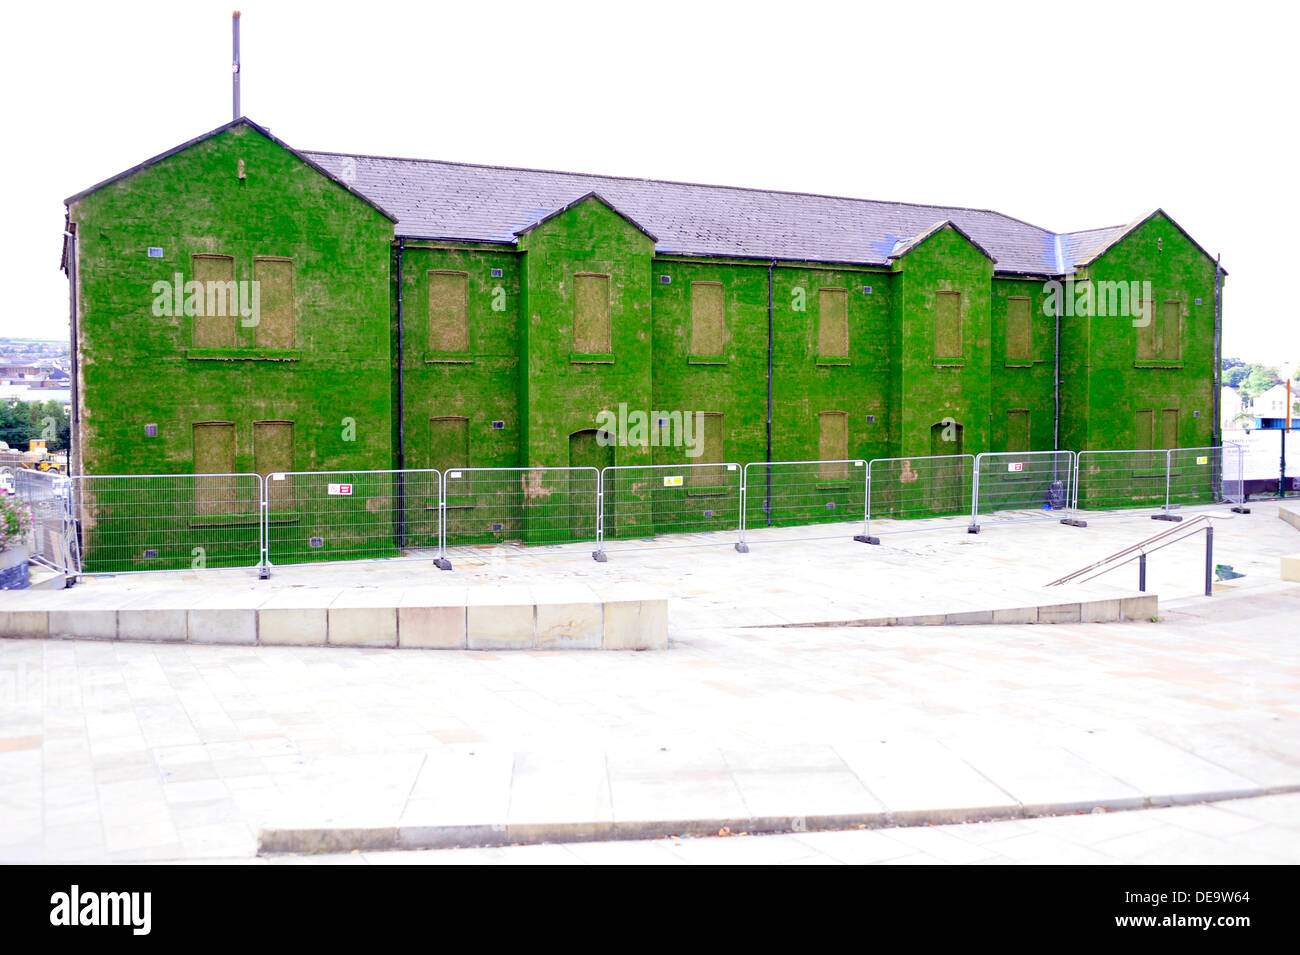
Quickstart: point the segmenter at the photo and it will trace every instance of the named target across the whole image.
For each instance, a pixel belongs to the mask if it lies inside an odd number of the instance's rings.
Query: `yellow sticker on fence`
[[[1196,465],[1203,465],[1208,464],[1208,456],[1198,456],[1196,459]]]
[[[663,486],[668,487],[680,487],[683,483],[683,477],[679,475],[680,476],[665,476],[663,479]]]

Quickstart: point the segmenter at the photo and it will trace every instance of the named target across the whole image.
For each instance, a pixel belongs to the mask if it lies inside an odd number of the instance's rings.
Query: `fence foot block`
[[[1086,528],[1088,525],[1086,520],[1074,518],[1066,518],[1059,520],[1061,524],[1075,527]]]
[[[1151,519],[1156,520],[1175,522],[1180,522],[1184,519],[1179,515],[1165,514],[1157,514],[1151,515]]]
[[[855,535],[853,539],[857,542],[860,542],[865,544],[880,545],[879,537],[867,535]]]
[[[743,542],[736,542],[734,546],[736,551],[740,553],[749,553],[749,547],[747,543],[742,541]]]
[[[967,527],[967,534],[978,534],[980,531],[980,525],[976,524],[972,524]]]
[[[259,574],[258,576],[260,580],[265,580],[270,578],[270,574],[269,567],[261,566],[259,569]]]
[[[599,550],[592,552],[593,561],[604,563],[608,560],[606,552]]]
[[[435,559],[433,562],[435,567],[444,571],[450,571],[453,569],[450,560],[444,557],[440,557]]]
[[[1239,505],[1231,508],[1231,512],[1243,514],[1251,514],[1251,509],[1243,505]]]

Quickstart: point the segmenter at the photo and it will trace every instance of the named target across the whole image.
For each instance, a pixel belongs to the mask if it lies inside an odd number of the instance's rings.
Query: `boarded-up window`
[[[193,470],[196,475],[228,475],[234,472],[235,460],[235,429],[233,423],[223,422],[194,423],[192,430],[193,450]],[[197,514],[219,514],[233,511],[235,504],[234,485],[229,477],[195,477],[195,505]]]
[[[692,320],[691,343],[691,354],[695,356],[715,357],[722,356],[724,352],[725,330],[724,291],[721,283],[711,282],[693,282],[691,288],[691,316]]]
[[[1154,448],[1154,412],[1150,410],[1137,410],[1135,418],[1134,449],[1147,449]]]
[[[428,466],[437,469],[445,474],[450,471],[462,470],[469,467],[468,438],[468,419],[460,416],[430,418]],[[468,475],[462,473],[460,477],[449,480],[447,484],[448,497],[463,497],[469,493]]]
[[[254,455],[254,469],[264,479],[269,510],[276,511],[292,510],[294,502],[292,478],[275,479],[270,476],[294,470],[294,452],[293,423],[289,421],[255,421],[253,425]]]
[[[963,343],[962,330],[962,301],[960,292],[942,291],[936,293],[934,316],[934,359],[961,359]]]
[[[1133,448],[1139,450],[1152,449],[1156,447],[1155,414],[1153,410],[1137,410],[1135,414],[1135,427]],[[1149,469],[1157,467],[1157,456],[1153,454],[1135,455],[1136,460],[1135,467]]]
[[[272,349],[294,348],[296,335],[294,266],[292,259],[266,256],[254,258],[254,280],[258,282],[258,310],[255,339],[257,347]]]
[[[819,460],[823,462],[819,467],[819,479],[824,482],[839,482],[848,480],[848,464],[844,461],[848,456],[848,444],[847,413],[833,411],[819,413]]]
[[[1007,414],[1007,423],[1006,452],[1030,452],[1030,412],[1026,409],[1010,409]]]
[[[724,462],[724,415],[716,413],[697,412],[695,416],[695,435],[700,447],[700,454],[691,460],[691,464],[702,465]],[[724,493],[727,486],[726,470],[722,467],[692,467],[690,475],[690,486],[694,491]]]
[[[1179,409],[1163,409],[1161,419],[1161,442],[1160,447],[1164,449],[1179,448]]]
[[[818,356],[833,357],[847,357],[849,353],[848,345],[847,293],[844,288],[821,288],[819,293],[818,336]]]
[[[1181,357],[1182,315],[1181,302],[1173,300],[1163,302],[1160,326],[1161,339],[1160,350],[1160,358],[1169,361],[1178,361]]]
[[[1012,297],[1008,301],[1006,340],[1006,362],[1014,364],[1028,364],[1032,363],[1031,314],[1031,300],[1027,297]]]
[[[610,320],[610,280],[608,275],[579,273],[575,275],[574,298],[573,352],[583,354],[608,354],[612,352]]]
[[[429,349],[434,352],[464,353],[469,351],[468,306],[468,274],[464,272],[432,270],[427,273],[428,285]]]
[[[192,274],[201,291],[197,299],[192,329],[192,346],[201,348],[234,347],[236,343],[236,324],[239,312],[233,256],[200,254],[192,256]]]
[[[1153,300],[1143,300],[1143,309],[1142,314],[1147,324],[1137,326],[1137,360],[1151,360],[1158,357],[1158,345],[1157,326],[1161,318],[1155,313]]]

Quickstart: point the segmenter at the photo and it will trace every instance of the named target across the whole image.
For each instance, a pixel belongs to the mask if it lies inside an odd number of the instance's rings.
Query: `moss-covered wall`
[[[1209,446],[1213,437],[1214,264],[1174,223],[1158,213],[1115,244],[1078,276],[1079,282],[1151,282],[1151,295],[1156,311],[1150,321],[1160,322],[1163,302],[1179,301],[1183,320],[1177,360],[1139,357],[1138,341],[1141,330],[1130,315],[1093,315],[1071,321],[1076,330],[1069,352],[1063,351],[1063,378],[1072,383],[1072,405],[1068,409],[1074,450],[1096,450],[1138,447],[1134,411],[1152,409],[1158,421],[1163,409],[1178,410],[1178,447]],[[1068,375],[1064,366],[1066,353],[1070,354]]]
[[[517,389],[520,347],[521,266],[519,253],[485,248],[438,246],[405,242],[402,257],[402,346],[405,467],[422,468],[437,466],[430,449],[430,418],[466,417],[470,460],[440,463],[482,467],[515,467],[520,457],[521,425]],[[461,355],[434,351],[429,342],[429,271],[465,272],[468,279],[468,350]]]
[[[390,433],[389,248],[394,227],[387,218],[249,126],[235,126],[79,199],[69,209],[77,234],[82,461],[86,473],[187,473],[193,466],[192,424],[227,420],[236,426],[235,470],[254,471],[253,421],[282,420],[294,422],[294,470],[382,467],[392,460]],[[292,348],[256,348],[256,327],[238,320],[234,348],[194,348],[194,316],[154,314],[155,282],[193,279],[193,254],[233,255],[236,281],[252,281],[254,256],[283,256],[293,261],[296,329]],[[146,435],[146,424],[157,424],[156,436]],[[162,257],[149,257],[149,248],[162,249]]]
[[[255,470],[254,421],[293,421],[292,467],[304,471],[443,467],[506,468],[700,463],[682,447],[623,441],[607,449],[593,439],[605,413],[721,414],[723,442],[710,459],[756,463],[767,456],[769,274],[772,315],[772,460],[811,460],[822,456],[821,416],[843,412],[844,456],[866,459],[1007,450],[1027,418],[1031,450],[1052,449],[1055,319],[1045,278],[1001,275],[984,251],[950,225],[938,229],[885,268],[656,255],[654,238],[595,195],[577,202],[523,231],[516,245],[394,240],[392,220],[254,128],[238,124],[83,196],[69,207],[77,235],[82,451],[87,474],[193,473],[193,424],[228,420],[236,430],[235,471]],[[1128,316],[1061,315],[1061,448],[1133,448],[1135,409],[1178,410],[1178,445],[1205,445],[1212,437],[1213,264],[1168,218],[1157,214],[1077,275],[1079,282],[1150,281],[1157,315],[1166,301],[1181,302],[1182,326],[1177,358],[1139,359],[1137,330]],[[195,347],[193,317],[154,314],[155,282],[192,278],[194,255],[233,255],[236,281],[252,280],[254,256],[291,260],[296,331],[292,341],[267,348],[254,327],[238,326],[230,347]],[[468,536],[491,540],[584,537],[592,489],[530,486],[503,474],[500,487],[515,495],[498,520],[467,495],[447,521]],[[861,502],[853,478],[787,471],[774,497],[800,485],[799,520],[844,516]],[[642,518],[693,528],[721,517],[708,492],[632,501],[621,513],[628,534],[651,531]],[[450,350],[430,337],[430,284],[464,279],[465,338]],[[592,290],[586,276],[608,276],[609,345],[594,352],[575,346],[575,307]],[[707,283],[721,305],[721,354],[704,353],[692,344],[695,283]],[[946,292],[960,295],[960,349],[937,354],[936,327]],[[465,450],[450,457],[432,448],[430,419],[464,419]],[[1009,313],[1029,306],[1029,351],[1007,354]],[[398,485],[356,505],[359,513],[399,513],[405,491]],[[277,534],[291,550],[312,528],[287,521]],[[760,493],[750,489],[751,522],[763,518],[766,476]],[[939,443],[943,424],[960,425],[960,445]]]
[[[934,453],[976,453],[990,449],[991,284],[994,265],[984,253],[951,227],[944,227],[917,245],[898,260],[901,288],[899,385],[901,408],[896,446],[900,455],[928,455]],[[935,323],[937,295],[951,292],[961,295],[961,355],[936,355]],[[932,428],[950,421],[960,426],[961,441],[945,441],[941,449],[932,450]],[[954,431],[943,437],[955,437]]]

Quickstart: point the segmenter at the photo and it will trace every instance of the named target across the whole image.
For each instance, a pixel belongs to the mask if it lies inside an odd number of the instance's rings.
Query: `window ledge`
[[[725,365],[729,363],[725,356],[716,356],[692,355],[687,357],[687,363],[693,365]]]
[[[1009,360],[1004,362],[1004,367],[1011,368],[1033,368],[1033,361],[1027,361],[1017,360],[1013,361]]]
[[[260,523],[260,517],[255,514],[212,514],[208,515],[193,515],[189,520],[189,526],[193,528],[247,526],[253,526]]]
[[[846,356],[827,356],[817,355],[815,363],[818,367],[829,366],[846,366],[850,365],[850,359]]]
[[[611,353],[582,353],[570,352],[570,362],[581,364],[614,364],[614,355]]]
[[[965,363],[963,359],[942,359],[933,361],[933,367],[940,368],[963,368]]]
[[[298,361],[301,357],[301,349],[238,348],[210,348],[190,347],[186,353],[186,357],[191,360],[262,361]]]
[[[474,358],[471,354],[458,352],[426,351],[423,357],[424,364],[474,364]]]
[[[1182,369],[1185,363],[1181,360],[1140,359],[1134,362],[1134,368],[1161,368]]]

